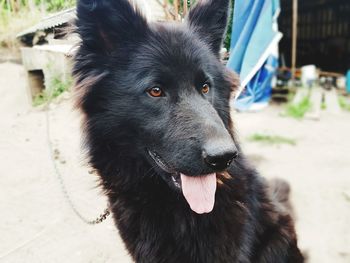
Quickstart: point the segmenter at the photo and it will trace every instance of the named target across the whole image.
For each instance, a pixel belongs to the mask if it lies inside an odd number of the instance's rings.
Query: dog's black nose
[[[238,153],[237,148],[233,145],[229,145],[224,147],[211,146],[207,146],[203,151],[203,158],[205,162],[210,168],[218,171],[223,170],[224,170],[229,167],[233,160],[237,158],[238,157]]]

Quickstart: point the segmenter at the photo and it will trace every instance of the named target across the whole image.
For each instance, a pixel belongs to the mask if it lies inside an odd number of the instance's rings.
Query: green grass
[[[49,98],[49,97],[46,91],[43,91],[41,92],[34,97],[33,102],[33,106],[35,107],[46,104],[48,102]]]
[[[347,202],[350,202],[350,195],[344,192],[342,193],[344,198]]]
[[[292,103],[293,100],[296,94],[296,88],[291,88],[290,87],[289,92],[287,96],[287,101],[289,104]]]
[[[58,97],[65,92],[70,90],[71,87],[73,82],[71,78],[67,78],[69,79],[65,81],[63,81],[58,77],[54,77],[49,85],[46,89],[35,96],[33,100],[33,105],[34,107],[38,106],[43,105]]]
[[[52,12],[61,11],[59,10],[64,10],[64,9],[72,7],[76,5],[76,0],[46,0],[46,7],[47,11]]]
[[[299,103],[295,104],[288,104],[288,105],[284,114],[282,115],[285,116],[291,117],[297,119],[301,119],[305,116],[306,112],[307,112],[311,109],[312,105],[311,101],[310,100],[310,96],[305,96]]]
[[[296,140],[294,139],[281,136],[275,136],[264,134],[262,134],[256,133],[247,138],[249,139],[248,140],[252,142],[256,142],[271,145],[278,145],[285,144],[295,146],[296,144]]]
[[[345,99],[347,98],[343,96],[339,96],[339,104],[342,109],[346,111],[350,111],[350,103]]]

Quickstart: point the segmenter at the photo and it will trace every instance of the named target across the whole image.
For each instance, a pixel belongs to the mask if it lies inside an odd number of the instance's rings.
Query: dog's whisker
[[[155,175],[155,171],[153,167],[151,167],[144,175],[143,173],[143,177],[146,177],[150,175],[150,173],[153,177]]]

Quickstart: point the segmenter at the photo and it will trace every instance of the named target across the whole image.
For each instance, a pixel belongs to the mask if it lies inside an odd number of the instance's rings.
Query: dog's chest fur
[[[191,210],[181,194],[169,191],[167,186],[161,182],[145,183],[144,187],[136,188],[122,194],[116,190],[119,194],[109,194],[110,202],[114,205],[113,211],[118,229],[127,247],[135,261],[139,263],[175,262],[198,263],[225,263],[229,258],[231,262],[251,262],[249,258],[255,239],[257,223],[253,219],[251,209],[255,209],[253,202],[254,196],[249,198],[243,193],[248,193],[245,184],[240,178],[236,178],[236,182],[227,181],[217,191],[215,208],[211,214],[197,215]]]

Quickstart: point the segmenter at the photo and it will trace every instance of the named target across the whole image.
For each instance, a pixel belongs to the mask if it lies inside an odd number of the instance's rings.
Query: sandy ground
[[[110,218],[103,224],[96,226],[90,226],[81,222],[72,211],[64,198],[50,159],[47,141],[45,114],[42,110],[29,108],[25,88],[25,75],[21,66],[13,64],[0,64],[0,162],[1,166],[0,179],[0,262],[113,262],[124,263],[131,262],[114,226]],[[235,122],[245,150],[256,164],[263,175],[270,178],[281,177],[289,181],[293,189],[293,199],[298,217],[297,228],[301,248],[308,252],[312,263],[343,263],[350,262],[350,166],[350,113],[344,113],[337,115],[324,114],[319,122],[307,121],[297,121],[279,116],[279,108],[271,107],[263,112],[254,114],[236,114]],[[50,112],[51,132],[55,148],[60,152],[58,164],[72,199],[80,211],[88,218],[95,218],[105,207],[106,202],[96,185],[96,178],[88,173],[80,147],[79,120],[77,113],[72,110],[70,100],[66,100],[52,106]],[[279,146],[263,145],[248,141],[247,137],[257,132],[294,138],[297,142],[296,146],[283,145]]]

